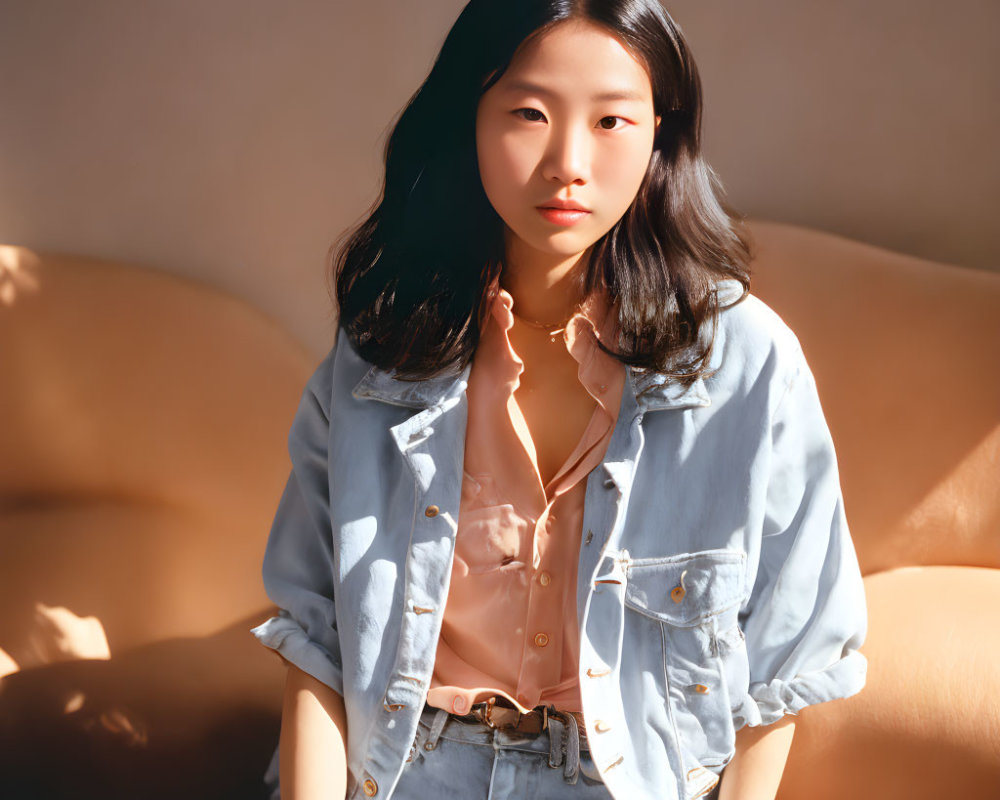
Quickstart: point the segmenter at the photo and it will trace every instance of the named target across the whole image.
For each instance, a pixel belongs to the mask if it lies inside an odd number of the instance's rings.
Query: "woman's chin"
[[[581,237],[566,231],[553,233],[545,237],[534,237],[529,240],[521,239],[521,247],[525,250],[549,257],[571,258],[580,255],[593,245],[595,240],[590,237]]]

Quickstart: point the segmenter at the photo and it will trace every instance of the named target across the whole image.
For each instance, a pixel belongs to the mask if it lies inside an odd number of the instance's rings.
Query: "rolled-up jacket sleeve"
[[[258,641],[277,652],[281,657],[343,695],[343,670],[335,610],[334,587],[335,568],[330,517],[327,449],[329,432],[329,357],[317,370],[307,384],[289,434],[288,444],[292,467],[271,528],[263,562],[262,575],[267,596],[279,607],[279,613],[251,630]]]
[[[799,349],[797,362],[772,417],[769,477],[758,567],[750,595],[740,614],[749,660],[749,692],[733,711],[735,728],[770,724],[809,705],[850,696],[862,690],[866,679],[867,661],[859,651],[867,631],[867,611],[861,572],[845,516],[834,445],[820,405],[815,380]]]

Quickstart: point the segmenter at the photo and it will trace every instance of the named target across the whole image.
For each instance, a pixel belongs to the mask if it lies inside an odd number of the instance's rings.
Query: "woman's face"
[[[644,68],[615,37],[590,22],[571,20],[561,23],[542,36],[522,46],[503,75],[479,100],[476,122],[476,141],[480,176],[487,197],[505,223],[520,252],[526,249],[566,257],[582,253],[602,236],[623,216],[637,193],[649,164],[656,125],[650,80]],[[578,211],[552,208],[561,200],[580,206]]]

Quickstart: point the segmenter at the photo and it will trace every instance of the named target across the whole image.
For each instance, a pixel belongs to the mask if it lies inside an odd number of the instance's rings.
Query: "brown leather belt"
[[[586,737],[583,712],[569,712],[556,709],[550,706],[540,706],[527,713],[522,712],[508,703],[502,698],[491,698],[488,701],[474,704],[467,715],[451,714],[458,720],[470,722],[478,722],[500,730],[537,734],[547,729],[550,714],[562,716],[571,715],[576,719],[581,739]]]

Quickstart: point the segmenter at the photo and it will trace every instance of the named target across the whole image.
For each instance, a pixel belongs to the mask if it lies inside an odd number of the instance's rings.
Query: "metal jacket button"
[[[376,795],[378,791],[378,787],[376,782],[370,778],[364,781],[363,786],[364,791],[367,796],[372,797]]]
[[[696,692],[700,694],[705,694],[709,693],[709,689],[706,685],[700,684],[695,684],[693,687]]]
[[[685,589],[681,586],[677,586],[672,589],[670,594],[672,600],[676,603],[680,603],[683,599],[686,593]]]
[[[425,516],[432,518],[437,516],[440,510],[438,506],[433,504],[426,507],[425,512]]]

